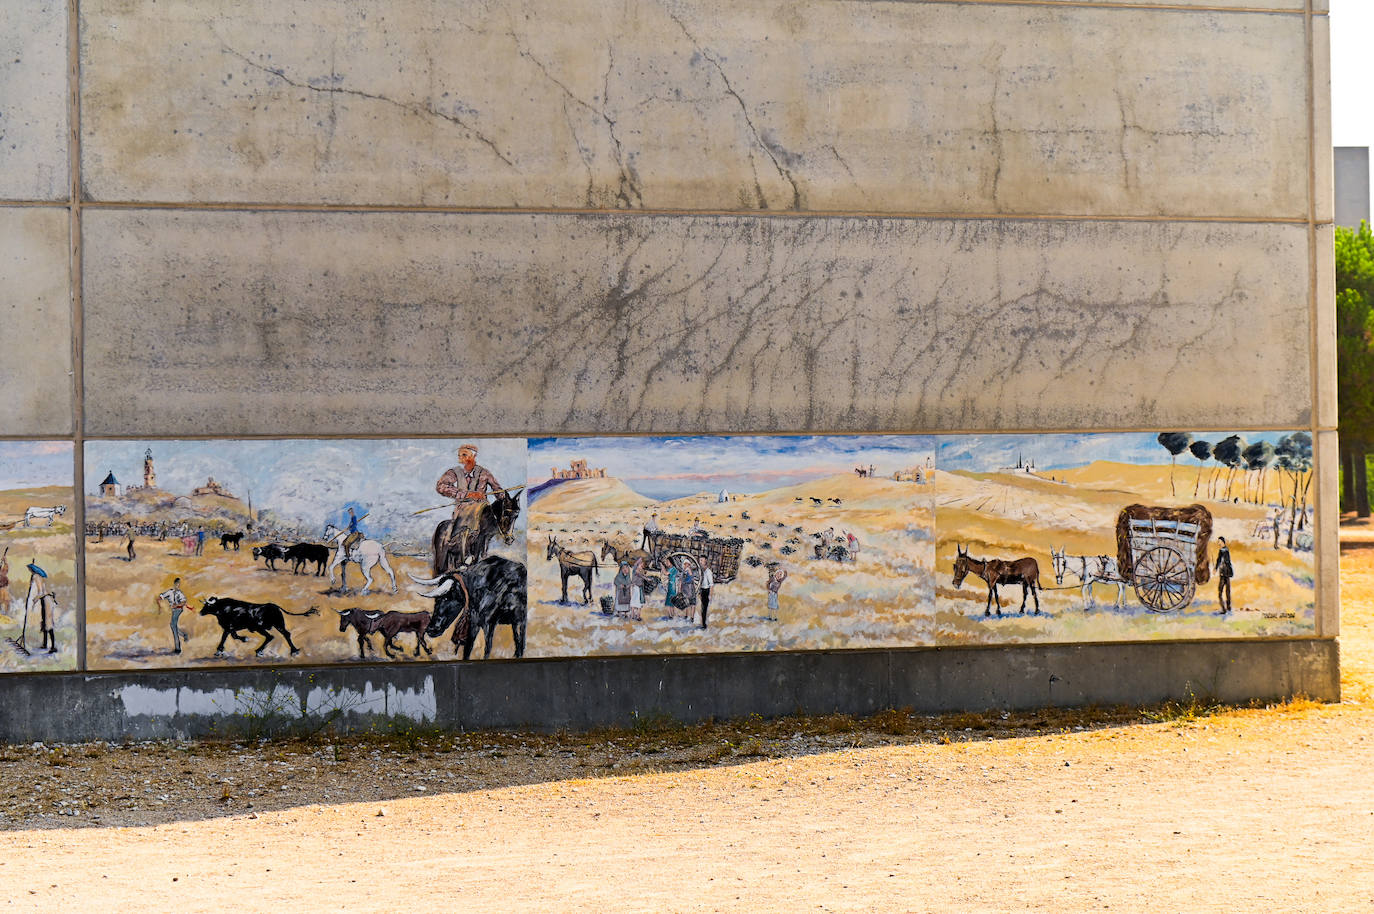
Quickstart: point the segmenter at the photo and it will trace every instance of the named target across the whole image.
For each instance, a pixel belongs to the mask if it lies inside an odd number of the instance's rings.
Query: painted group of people
[[[671,563],[666,573],[664,605],[671,612],[692,607],[694,618],[696,604],[700,604],[700,629],[706,629],[708,625],[711,596],[715,583],[713,572],[708,563],[703,565],[699,575],[695,574],[690,566],[681,568]],[[644,558],[640,557],[632,561],[627,559],[620,562],[613,584],[615,614],[637,621],[643,621],[642,611],[645,604],[644,593],[647,576]]]

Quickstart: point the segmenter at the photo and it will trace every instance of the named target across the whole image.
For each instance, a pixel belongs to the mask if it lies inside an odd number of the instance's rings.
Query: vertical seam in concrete
[[[70,244],[69,278],[72,326],[73,512],[73,539],[75,566],[76,650],[78,670],[86,671],[85,543],[84,530],[84,365],[84,345],[82,247],[80,112],[80,23],[79,0],[70,0],[68,5],[69,165],[70,180],[69,184]]]
[[[1317,337],[1318,318],[1316,236],[1316,150],[1314,34],[1312,0],[1305,0],[1304,14],[1308,140],[1307,144],[1308,172],[1308,202],[1307,225],[1309,284],[1309,322],[1310,432],[1313,444],[1313,475],[1320,473],[1326,460],[1319,442],[1320,419],[1318,405],[1320,397],[1318,363],[1319,353]],[[1315,547],[1322,539],[1318,529],[1313,529],[1314,574],[1316,583],[1315,630],[1317,638],[1324,635],[1322,604],[1332,596],[1323,592],[1323,566],[1326,559],[1321,548]],[[1321,487],[1318,483],[1313,500],[1315,527],[1326,522],[1321,497]]]

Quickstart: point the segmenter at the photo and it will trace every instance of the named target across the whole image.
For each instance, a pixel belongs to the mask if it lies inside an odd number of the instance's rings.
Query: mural
[[[1306,432],[1148,434],[775,436],[384,440],[87,441],[85,516],[87,654],[90,669],[650,654],[1309,635],[1315,632],[1312,441]],[[0,544],[8,549],[5,670],[72,667],[73,571],[69,445],[13,442],[0,451]]]
[[[1313,537],[1313,460],[1311,436],[1305,432],[1221,433],[1196,433],[948,436],[939,439],[936,564],[939,644],[1092,641],[1310,635],[1315,632]]]
[[[551,438],[529,441],[529,654],[545,656],[908,646],[933,643],[933,439],[927,436],[736,436],[732,437]]]
[[[21,672],[76,669],[77,653],[73,471],[73,445],[66,441],[4,441],[0,443],[0,672]]]
[[[478,634],[485,634],[506,657],[523,645],[525,605],[523,486],[526,465],[524,439],[447,440],[95,441],[86,442],[86,606],[88,665],[91,669],[442,658],[471,650]],[[504,623],[505,643],[491,629]]]

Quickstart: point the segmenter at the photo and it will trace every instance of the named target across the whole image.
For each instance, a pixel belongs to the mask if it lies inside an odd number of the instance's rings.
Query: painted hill
[[[932,484],[919,485],[912,482],[901,482],[880,478],[860,478],[852,473],[842,473],[772,490],[753,496],[742,496],[741,500],[763,505],[792,505],[798,497],[811,505],[810,498],[818,498],[828,506],[834,505],[829,499],[840,498],[843,506],[851,508],[891,508],[905,503],[913,497],[929,497],[935,494],[936,487]]]
[[[1228,474],[1231,478],[1231,494],[1244,500],[1248,496],[1253,498],[1259,478],[1258,472],[1230,471],[1211,462],[1201,468],[1195,460],[1184,461],[1181,457],[1173,471],[1175,495],[1170,496],[1170,481],[1171,469],[1169,465],[1138,465],[1108,461],[1098,461],[1076,469],[1042,471],[1047,474],[1079,488],[1130,492],[1163,504],[1185,504],[1199,501],[1205,504],[1221,498],[1225,490]],[[1279,493],[1280,473],[1270,469],[1264,473],[1264,502],[1277,503],[1282,499]],[[1292,482],[1288,476],[1282,476],[1284,491],[1291,490]],[[1207,499],[1209,483],[1215,487],[1216,499]]]
[[[655,500],[637,493],[620,480],[612,478],[570,480],[547,490],[534,502],[538,513],[567,513],[593,510],[647,507],[656,504]]]

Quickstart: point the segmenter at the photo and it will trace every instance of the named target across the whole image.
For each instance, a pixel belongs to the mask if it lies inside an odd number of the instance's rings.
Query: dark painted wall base
[[[41,675],[0,679],[0,740],[8,742],[180,738],[209,735],[258,735],[331,727],[352,730],[416,724],[446,728],[578,729],[631,724],[643,716],[693,722],[705,719],[835,712],[864,715],[888,708],[909,708],[919,712],[1152,703],[1195,696],[1230,702],[1304,695],[1322,701],[1339,701],[1339,645],[1333,640],[1302,639],[1258,642],[1240,641],[978,648],[565,660],[483,661],[376,666]]]

